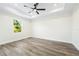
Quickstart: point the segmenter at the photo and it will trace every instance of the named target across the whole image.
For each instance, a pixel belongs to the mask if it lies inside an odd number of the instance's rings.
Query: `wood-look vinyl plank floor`
[[[61,42],[48,40],[36,38],[27,38],[17,41],[9,43],[2,45],[0,45],[0,56],[79,56],[79,52],[72,44],[68,43]]]

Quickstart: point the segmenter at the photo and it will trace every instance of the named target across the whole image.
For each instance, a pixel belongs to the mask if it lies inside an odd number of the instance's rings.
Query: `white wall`
[[[73,20],[72,25],[73,26],[72,29],[72,37],[73,43],[78,49],[79,51],[79,9],[76,11],[75,11],[72,17]]]
[[[19,40],[24,38],[33,37],[42,38],[46,39],[59,41],[73,43],[79,50],[79,8],[77,11],[76,10],[72,16],[67,16],[53,17],[51,16],[50,18],[49,16],[45,17],[41,17],[34,19],[33,20],[33,21],[28,20],[30,19],[26,19],[19,17],[15,16],[6,14],[0,14],[0,44],[4,44],[5,43],[14,41]],[[17,19],[19,22],[20,20],[20,22],[22,26],[22,32],[16,33],[13,32],[13,19]]]
[[[0,14],[0,44],[4,44],[5,43],[14,41],[19,40],[24,38],[31,37],[31,28],[30,21],[29,20],[17,17],[5,14]],[[16,33],[13,32],[13,19],[17,19],[21,24],[22,28],[22,32]]]
[[[63,16],[65,17],[62,16],[60,17],[47,17],[34,19],[32,24],[33,28],[32,27],[33,30],[32,35],[33,33],[33,37],[42,38],[52,40],[60,41],[65,42],[70,42],[68,43],[72,42],[72,40],[71,36],[72,38],[71,33],[72,35],[71,30],[71,25],[72,21],[71,16]]]

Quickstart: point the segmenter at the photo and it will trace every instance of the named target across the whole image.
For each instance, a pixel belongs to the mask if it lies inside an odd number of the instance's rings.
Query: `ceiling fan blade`
[[[37,14],[40,14],[38,13],[40,12],[36,11]]]
[[[34,11],[34,10],[31,11],[27,13],[30,13]]]
[[[24,7],[28,7],[29,8],[34,9],[34,8],[26,6],[25,4]]]
[[[39,10],[47,10],[45,9],[36,9]]]
[[[34,6],[36,6],[40,3],[35,3]]]

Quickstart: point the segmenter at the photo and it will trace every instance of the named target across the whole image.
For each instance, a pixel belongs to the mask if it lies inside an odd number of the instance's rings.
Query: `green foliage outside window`
[[[18,20],[13,20],[14,30],[14,32],[21,32],[21,26]]]

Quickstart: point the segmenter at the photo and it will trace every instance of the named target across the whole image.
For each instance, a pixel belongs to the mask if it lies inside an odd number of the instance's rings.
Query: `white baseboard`
[[[9,40],[11,39],[2,41],[1,40],[0,45],[1,45],[9,43],[16,41],[21,40],[25,38],[31,38],[29,37],[25,37],[16,39],[11,40],[13,39]]]
[[[72,44],[72,42],[65,41],[61,40],[57,40],[45,38],[35,37],[33,38],[38,38],[47,40],[56,41],[66,43]]]
[[[77,44],[73,43],[72,43],[75,47],[78,51],[79,50],[79,46]]]

